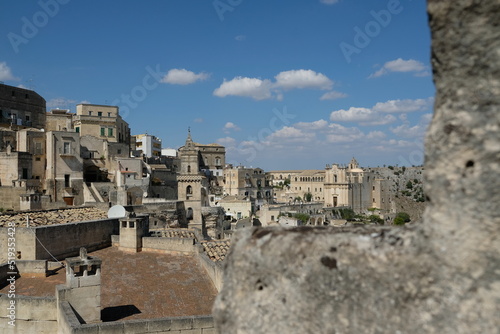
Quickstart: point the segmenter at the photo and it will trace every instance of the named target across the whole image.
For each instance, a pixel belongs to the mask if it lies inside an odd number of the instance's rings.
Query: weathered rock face
[[[339,229],[331,228],[262,229],[243,230],[237,234],[227,259],[224,286],[214,306],[214,316],[219,333],[500,333],[500,211],[497,207],[500,199],[500,2],[472,0],[443,1],[429,0],[428,7],[433,38],[433,66],[437,92],[435,114],[426,142],[426,192],[430,197],[423,224],[404,229],[383,227]]]

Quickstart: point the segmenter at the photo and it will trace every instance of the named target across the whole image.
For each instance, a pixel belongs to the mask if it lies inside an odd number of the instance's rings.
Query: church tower
[[[184,201],[187,221],[189,227],[197,227],[202,228],[202,215],[201,208],[204,206],[208,206],[208,197],[207,193],[208,185],[208,181],[204,175],[200,170],[199,151],[192,139],[190,130],[188,130],[188,134],[185,145],[179,149],[179,153],[181,162],[181,166],[180,173],[177,178],[178,184],[178,200]]]

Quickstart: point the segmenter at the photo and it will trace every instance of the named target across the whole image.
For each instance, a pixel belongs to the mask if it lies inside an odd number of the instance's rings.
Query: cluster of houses
[[[387,180],[379,178],[372,172],[362,169],[354,158],[346,165],[332,164],[321,170],[290,170],[266,172],[262,169],[226,164],[225,148],[218,144],[201,144],[194,142],[189,130],[185,145],[176,150],[162,148],[162,140],[150,134],[131,135],[130,126],[120,115],[118,106],[78,104],[75,112],[59,109],[46,110],[46,101],[42,96],[31,90],[0,84],[0,201],[3,210],[43,210],[75,206],[109,207],[113,205],[134,206],[166,203],[175,208],[172,218],[179,225],[214,227],[213,237],[224,237],[224,230],[231,230],[238,226],[279,223],[279,217],[286,217],[286,225],[290,224],[287,206],[296,208],[302,206],[308,215],[322,215],[321,224],[329,224],[328,210],[347,207],[359,212],[377,208],[382,215],[391,211],[391,198]],[[277,208],[279,214],[267,215]]]

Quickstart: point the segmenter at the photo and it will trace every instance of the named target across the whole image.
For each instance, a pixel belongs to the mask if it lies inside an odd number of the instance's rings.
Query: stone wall
[[[426,138],[425,191],[429,199],[422,223],[407,228],[381,227],[267,229],[244,229],[237,233],[230,253],[226,260],[224,286],[215,303],[214,316],[218,333],[437,333],[444,334],[497,333],[500,326],[500,250],[499,246],[500,226],[500,176],[500,80],[500,28],[500,2],[463,0],[451,1],[428,0],[428,8],[432,37],[432,65],[437,92],[433,119]]]
[[[19,227],[16,228],[16,251],[21,251],[21,260],[49,260],[53,258],[47,251],[60,260],[72,256],[79,254],[80,247],[86,247],[89,252],[106,247],[111,246],[111,235],[118,234],[118,219],[105,219],[100,220],[84,222],[34,227],[33,228]],[[8,228],[0,228],[0,245],[6,245]]]
[[[221,263],[217,263],[213,261],[204,253],[200,252],[198,255],[198,259],[200,263],[207,273],[212,282],[217,290],[217,291],[221,291],[223,284],[223,267]]]
[[[173,252],[177,252],[193,254],[197,252],[197,248],[194,243],[194,239],[182,238],[176,238],[154,237],[144,237],[142,239],[143,251],[156,251]]]
[[[213,319],[211,316],[200,316],[168,318],[136,320],[94,324],[80,324],[69,303],[63,302],[59,304],[58,315],[60,325],[59,330],[59,334],[84,334],[88,333],[115,334],[138,333],[146,334],[151,333],[159,334],[164,333],[189,334],[215,334]]]
[[[21,187],[3,186],[0,189],[0,208],[3,208],[5,210],[13,210],[15,211],[20,210],[20,195],[28,193],[26,189]]]
[[[10,299],[7,294],[0,294],[0,332],[5,334],[24,333],[53,334],[58,332],[57,313],[56,298],[46,297],[29,297],[17,295],[14,299]],[[10,310],[8,310],[11,300],[15,300],[15,327],[9,325],[10,318],[8,317]]]

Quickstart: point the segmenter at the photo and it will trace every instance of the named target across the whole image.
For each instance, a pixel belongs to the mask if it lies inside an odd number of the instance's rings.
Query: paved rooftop
[[[102,259],[102,271],[101,278],[102,288],[101,292],[102,320],[107,321],[141,319],[198,315],[210,315],[217,292],[205,271],[193,256],[161,254],[144,252],[132,254],[123,252],[114,247],[111,247],[88,254]],[[27,275],[23,276],[16,281],[16,293],[20,295],[41,296],[55,296],[55,285],[65,283],[65,268],[53,275],[45,278],[32,278]],[[5,287],[0,293],[6,293]]]

